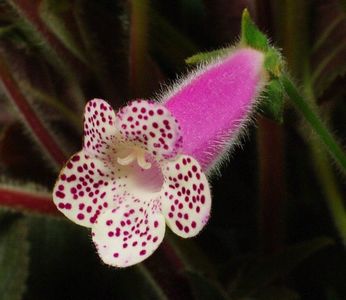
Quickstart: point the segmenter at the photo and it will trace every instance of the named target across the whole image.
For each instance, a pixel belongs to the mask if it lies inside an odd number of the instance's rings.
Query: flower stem
[[[320,148],[321,144],[317,139],[313,139],[310,143],[311,153],[312,151],[317,176],[321,184],[322,189],[325,195],[327,204],[329,208],[331,214],[336,228],[343,243],[346,247],[346,212],[344,204],[342,195],[336,182],[336,179],[325,151]]]
[[[288,96],[293,102],[298,110],[301,112],[305,119],[309,124],[336,162],[342,170],[342,171],[346,173],[346,154],[330,132],[325,125],[309,105],[300,94],[295,86],[287,76],[283,75],[281,79],[281,82],[285,91]]]
[[[336,228],[343,242],[344,246],[346,246],[346,212],[343,197],[338,185],[326,151],[323,147],[322,143],[315,136],[309,139],[310,151],[311,151],[317,177],[320,182],[322,190],[325,195],[325,199],[330,211]],[[304,84],[304,93],[314,109],[317,109],[315,96],[309,70],[310,69],[306,68]]]
[[[3,86],[5,91],[10,99],[18,110],[22,117],[24,121],[30,129],[38,143],[41,145],[45,152],[51,160],[56,169],[60,168],[66,160],[66,156],[65,154],[40,118],[37,115],[35,111],[31,106],[27,99],[23,95],[20,91],[19,87],[15,81],[8,68],[4,60],[4,58],[0,57],[0,80]]]
[[[31,213],[35,213],[54,216],[59,216],[60,214],[53,202],[49,194],[46,195],[32,192],[25,191],[4,186],[0,186],[0,206],[8,208],[14,210],[27,212]]]

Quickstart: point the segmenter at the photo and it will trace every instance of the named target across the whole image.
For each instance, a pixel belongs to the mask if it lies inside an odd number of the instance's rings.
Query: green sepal
[[[241,44],[252,47],[253,48],[261,51],[266,52],[269,50],[270,46],[268,39],[265,34],[264,34],[260,31],[252,20],[249,13],[247,9],[244,9],[242,16],[241,29]]]
[[[231,52],[231,48],[221,48],[223,49],[219,49],[208,52],[201,52],[194,55],[186,59],[185,58],[185,63],[189,65],[196,65],[202,63],[209,62],[219,57],[221,57],[225,56]]]
[[[251,18],[247,9],[243,11],[241,26],[241,36],[240,45],[246,46],[262,51],[265,55],[264,66],[267,72],[273,77],[279,77],[282,72],[284,63],[281,55],[279,51],[274,47],[270,44],[270,40],[264,33],[260,31]]]
[[[281,54],[275,47],[271,46],[269,39],[265,34],[260,31],[252,20],[246,8],[243,12],[241,26],[241,38],[239,44],[234,46],[215,50],[207,52],[201,52],[194,55],[190,57],[185,60],[186,64],[193,65],[205,62],[209,62],[219,57],[225,56],[231,52],[238,47],[248,47],[253,48],[262,52],[265,54],[264,66],[267,72],[273,77],[279,77],[282,72],[284,63]]]
[[[281,54],[276,48],[272,47],[271,46],[265,54],[264,66],[265,68],[269,73],[273,77],[279,77],[283,70],[284,63]]]
[[[284,93],[280,81],[277,79],[272,79],[267,86],[265,91],[263,93],[263,100],[260,105],[259,109],[260,113],[268,118],[273,120],[279,123],[283,123],[284,100]]]

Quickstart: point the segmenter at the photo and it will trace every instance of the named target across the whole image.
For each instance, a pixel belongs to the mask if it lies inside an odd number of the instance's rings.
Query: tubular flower
[[[107,264],[119,267],[126,267],[140,262],[152,254],[162,242],[166,223],[173,232],[184,238],[196,236],[208,221],[210,215],[211,199],[209,184],[203,171],[207,170],[225,150],[226,139],[233,141],[247,119],[260,89],[263,85],[262,74],[263,54],[255,50],[244,49],[236,51],[228,57],[203,68],[165,96],[161,103],[157,102],[140,100],[132,102],[115,113],[110,105],[98,98],[88,102],[85,109],[84,132],[84,145],[82,150],[72,156],[60,174],[53,192],[53,199],[59,210],[77,224],[91,228],[93,241],[102,260]]]

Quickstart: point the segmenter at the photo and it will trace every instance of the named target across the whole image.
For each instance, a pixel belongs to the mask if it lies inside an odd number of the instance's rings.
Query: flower
[[[193,157],[179,153],[182,145],[182,137],[178,123],[169,111],[161,104],[145,101],[134,101],[116,113],[104,100],[94,99],[86,104],[84,127],[84,145],[83,150],[72,156],[61,173],[54,189],[54,200],[57,206],[69,219],[82,226],[91,227],[93,240],[103,261],[112,266],[124,267],[138,263],[150,255],[161,244],[165,231],[165,220],[172,231],[183,237],[195,236],[203,227],[209,218],[211,199],[208,182],[199,164]]]
[[[223,158],[227,158],[227,153],[239,140],[246,127],[251,120],[251,116],[258,102],[259,96],[266,84],[268,77],[264,67],[264,53],[250,48],[236,48],[230,55],[218,59],[213,63],[201,67],[180,84],[171,89],[168,94],[164,94],[161,98],[165,105],[178,121],[182,129],[183,143],[182,152],[192,156],[199,161],[204,170],[211,170],[218,166]]]
[[[210,217],[211,197],[208,181],[204,171],[211,167],[229,146],[225,139],[234,140],[247,120],[263,82],[262,78],[263,53],[250,49],[240,49],[227,57],[202,68],[163,97],[161,102],[138,100],[132,102],[115,113],[110,105],[101,99],[95,99],[88,102],[85,109],[84,132],[84,145],[82,150],[71,157],[61,172],[53,191],[53,199],[59,210],[77,224],[91,228],[93,241],[102,260],[107,264],[119,267],[125,267],[141,262],[155,251],[162,241],[165,233],[165,223],[175,233],[184,238],[191,237],[199,233]]]

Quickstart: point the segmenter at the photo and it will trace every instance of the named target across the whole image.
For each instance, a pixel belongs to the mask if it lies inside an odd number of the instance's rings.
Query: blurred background
[[[287,101],[281,120],[258,114],[256,122],[243,145],[234,151],[228,165],[221,169],[222,176],[212,178],[213,202],[212,215],[209,223],[199,236],[185,241],[168,232],[163,245],[144,263],[125,269],[115,269],[102,264],[92,244],[89,231],[63,219],[52,204],[50,193],[60,168],[69,156],[82,147],[82,118],[85,102],[93,98],[105,98],[116,109],[134,98],[154,98],[157,92],[193,67],[185,65],[185,59],[194,54],[230,45],[238,41],[242,10],[247,8],[258,26],[268,35],[275,46],[281,49],[291,73],[307,100],[321,115],[343,145],[346,137],[345,73],[346,69],[346,2],[342,0],[174,0],[101,0],[97,1],[77,0],[0,0],[0,300],[93,299],[317,299],[340,300],[346,298],[346,252],[345,175],[335,166],[302,118]]]

